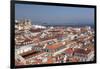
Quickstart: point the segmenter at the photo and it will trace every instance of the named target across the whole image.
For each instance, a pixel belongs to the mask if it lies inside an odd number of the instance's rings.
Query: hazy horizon
[[[86,8],[72,7],[68,7],[54,6],[40,5],[36,5],[32,4],[34,5],[30,4],[32,5],[26,4],[16,4],[15,7],[15,19],[21,19],[26,18],[31,19],[33,24],[38,24],[43,25],[41,24],[52,25],[94,25],[94,8]]]

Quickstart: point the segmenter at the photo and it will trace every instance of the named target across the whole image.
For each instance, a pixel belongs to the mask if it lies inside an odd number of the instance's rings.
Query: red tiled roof
[[[48,57],[47,63],[49,63],[47,64],[53,63],[52,57]]]
[[[52,45],[47,46],[48,49],[56,49],[64,45],[63,44],[62,42],[58,42],[60,43],[56,43]]]
[[[65,53],[72,54],[73,53],[73,49],[72,48],[68,48],[70,49],[65,50]]]
[[[78,59],[76,58],[70,58],[69,60],[73,62],[78,62]]]
[[[86,54],[88,54],[92,51],[90,49],[86,50],[84,49],[80,49],[76,48],[74,51],[74,53]]]

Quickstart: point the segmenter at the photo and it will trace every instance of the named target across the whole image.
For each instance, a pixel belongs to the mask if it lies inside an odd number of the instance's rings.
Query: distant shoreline
[[[61,27],[82,27],[91,26],[89,27],[94,28],[94,25],[44,25],[42,26],[51,27],[49,26],[58,27],[56,26]]]

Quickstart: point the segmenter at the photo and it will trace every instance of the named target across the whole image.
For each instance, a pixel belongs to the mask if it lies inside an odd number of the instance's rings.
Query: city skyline
[[[82,25],[80,24],[84,25],[82,24],[89,25],[94,25],[94,8],[87,8],[71,7],[65,7],[53,6],[49,6],[45,5],[47,6],[41,5],[32,5],[20,4],[16,4],[15,9],[15,19],[17,19],[28,18],[32,20],[33,24],[39,24],[44,25],[42,24],[53,25]]]

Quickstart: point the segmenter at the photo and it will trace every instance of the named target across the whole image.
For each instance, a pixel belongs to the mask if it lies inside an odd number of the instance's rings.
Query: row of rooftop
[[[90,26],[82,27],[50,27],[38,26],[32,25],[31,21],[27,20],[23,21],[16,21],[15,30],[15,46],[16,50],[15,55],[16,65],[26,65],[33,64],[31,65],[38,64],[42,64],[59,63],[76,62],[93,61],[94,59],[94,31]]]

